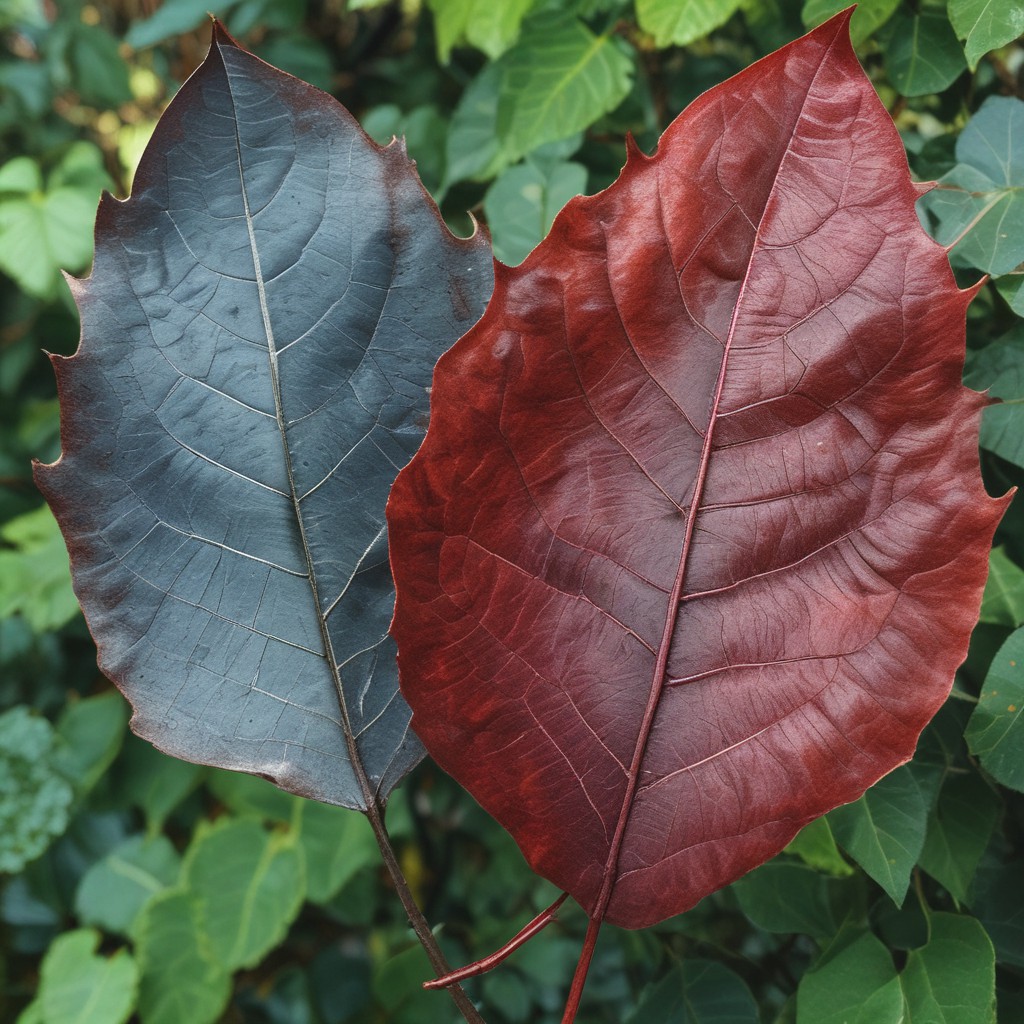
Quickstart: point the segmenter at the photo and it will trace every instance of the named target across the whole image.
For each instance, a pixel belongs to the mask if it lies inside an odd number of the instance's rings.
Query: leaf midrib
[[[329,668],[342,720],[342,727],[350,765],[358,785],[366,813],[376,805],[376,795],[369,783],[358,749],[347,706],[338,663],[335,655],[318,585],[314,561],[301,511],[299,493],[295,480],[293,463],[287,437],[287,422],[284,415],[276,345],[246,185],[237,113],[230,72],[223,55],[223,44],[216,40],[231,104],[240,189],[263,322],[268,346],[268,358],[277,425],[281,441],[294,517],[299,530],[300,540],[324,649],[323,657]]]
[[[765,215],[776,192],[783,167],[789,155],[810,94],[819,74],[836,42],[835,37],[825,50],[809,83],[799,112],[777,169],[756,230],[743,281],[736,302],[723,350],[722,360],[707,428],[705,434],[693,494],[687,515],[682,548],[675,581],[668,599],[665,625],[653,675],[650,694],[636,742],[614,835],[605,864],[602,887],[590,920],[601,922],[613,895],[618,874],[618,859],[634,804],[636,792],[647,745],[666,682],[668,655],[675,632],[675,622],[685,580],[694,529],[710,460],[712,441],[733,338],[747,286]]]

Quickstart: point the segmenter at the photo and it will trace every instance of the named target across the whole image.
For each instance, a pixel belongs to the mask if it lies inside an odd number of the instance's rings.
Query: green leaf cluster
[[[235,1020],[261,1024],[447,1024],[456,1017],[446,997],[420,989],[430,970],[381,871],[374,841],[363,817],[285,795],[261,780],[176,762],[128,734],[125,702],[96,672],[96,650],[75,605],[60,537],[31,482],[31,458],[52,461],[60,451],[54,377],[42,351],[72,354],[79,330],[62,271],[88,273],[96,202],[102,188],[124,196],[155,118],[206,49],[209,0],[137,5],[21,0],[0,6],[0,1020],[29,1024],[199,1024]],[[997,535],[977,631],[948,703],[924,733],[916,755],[857,801],[807,825],[782,855],[683,915],[647,932],[603,932],[580,1015],[581,1024],[802,1024],[911,1022],[1013,1024],[1024,1016],[1024,510],[1018,498]],[[503,262],[525,260],[570,197],[607,187],[622,167],[626,132],[648,153],[671,118],[701,92],[847,6],[847,0],[404,0],[314,4],[306,0],[229,0],[214,7],[229,29],[262,57],[339,96],[380,142],[400,134],[446,219],[462,234],[484,221]],[[999,399],[983,411],[982,468],[993,492],[1024,484],[1024,103],[1019,87],[1023,0],[862,0],[851,26],[861,56],[904,138],[915,178],[939,183],[918,207],[965,288],[983,284],[969,311],[966,383]],[[424,764],[392,798],[387,817],[403,868],[453,963],[488,955],[555,897],[549,885],[531,876],[513,842],[440,772]],[[469,989],[489,1024],[556,1024],[586,920],[566,907],[557,924]]]

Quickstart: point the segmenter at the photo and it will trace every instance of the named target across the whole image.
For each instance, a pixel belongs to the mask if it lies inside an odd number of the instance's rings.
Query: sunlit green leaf
[[[637,19],[641,29],[653,35],[656,46],[685,45],[703,37],[726,22],[740,6],[742,0],[636,0]]]
[[[503,76],[498,113],[498,129],[504,147],[513,159],[546,143],[567,137],[588,127],[604,114],[614,109],[629,92],[634,64],[616,41],[606,36],[593,34],[582,22],[572,16],[544,14],[525,21],[519,43],[503,57]]]
[[[305,875],[302,855],[294,834],[267,831],[256,821],[223,819],[213,826],[201,829],[187,853],[182,884],[197,897],[200,924],[216,962],[227,970],[254,966],[271,949],[283,939],[305,896]]]
[[[798,856],[807,864],[816,870],[838,877],[847,877],[855,871],[843,857],[836,844],[827,817],[821,817],[806,825],[786,847],[784,852]]]
[[[38,997],[44,1021],[49,1024],[123,1024],[130,1016],[134,1007],[138,980],[138,972],[135,962],[126,949],[120,949],[110,958],[95,954],[101,935],[92,929],[80,929],[64,933],[53,942],[42,962]]]
[[[230,995],[231,987],[230,975],[216,963],[205,943],[199,923],[198,900],[185,891],[171,890],[157,895],[146,904],[139,919],[136,932],[137,954],[142,974],[138,1000],[142,1024],[212,1024],[221,1017]]]
[[[41,507],[0,525],[0,619],[15,614],[22,614],[34,630],[39,633],[59,628],[78,614],[79,606],[72,589],[67,552],[59,529],[49,507]]]
[[[434,14],[438,57],[443,64],[449,61],[452,48],[464,42],[476,47],[492,58],[497,58],[515,42],[525,15],[534,4],[534,0],[428,0],[427,4]]]

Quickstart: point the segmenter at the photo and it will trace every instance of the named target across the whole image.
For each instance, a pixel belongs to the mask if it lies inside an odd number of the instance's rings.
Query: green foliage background
[[[467,209],[489,224],[499,258],[520,262],[570,196],[607,187],[622,165],[627,130],[647,149],[690,99],[844,7],[845,0],[354,0],[121,0],[103,5],[67,0],[0,0],[0,1019],[25,1024],[213,1024],[423,1024],[456,1019],[447,997],[418,989],[430,971],[381,872],[373,839],[361,816],[286,796],[260,780],[176,762],[128,734],[126,703],[95,670],[95,652],[70,589],[66,556],[53,520],[31,483],[30,458],[52,461],[60,451],[55,383],[41,350],[70,354],[77,344],[77,315],[59,271],[87,272],[95,205],[102,187],[122,196],[157,115],[206,50],[211,5],[244,44],[269,61],[338,95],[379,141],[403,133],[424,180],[456,231],[470,231]],[[682,916],[640,934],[604,928],[581,1013],[581,1024],[841,1024],[898,1024],[1022,1024],[1024,1015],[1024,500],[1016,500],[997,535],[980,624],[949,701],[925,733],[916,756],[855,802],[810,825],[784,854]],[[915,177],[942,182],[920,205],[925,224],[946,245],[964,286],[991,274],[969,311],[967,381],[1005,400],[986,412],[981,442],[984,473],[994,494],[1024,479],[1024,0],[863,0],[852,25],[859,54],[904,137]],[[532,877],[508,836],[429,763],[403,784],[387,813],[405,869],[453,964],[486,955],[555,896],[549,884]],[[581,912],[566,908],[559,922],[470,990],[490,1024],[557,1023],[585,923]]]

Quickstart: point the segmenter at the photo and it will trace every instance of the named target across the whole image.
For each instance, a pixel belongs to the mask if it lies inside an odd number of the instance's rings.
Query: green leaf
[[[136,931],[137,953],[142,974],[138,1000],[142,1024],[213,1024],[223,1013],[231,993],[231,977],[214,960],[205,945],[199,924],[198,900],[185,891],[173,890],[158,894],[146,904],[139,918]]]
[[[75,89],[84,103],[101,109],[114,107],[132,100],[127,66],[120,55],[117,41],[102,27],[79,23],[73,25],[67,52]]]
[[[673,969],[645,995],[626,1024],[759,1024],[760,1018],[758,1008],[746,984],[739,976],[719,963],[700,959],[687,959]]]
[[[803,828],[785,848],[784,852],[800,857],[809,866],[820,872],[839,877],[846,877],[853,874],[854,870],[843,857],[836,844],[827,817],[821,817],[813,821]]]
[[[469,43],[495,60],[517,40],[523,19],[533,4],[533,0],[427,0],[427,5],[434,14],[437,49],[440,63],[448,63],[452,48],[464,42]]]
[[[873,935],[866,932],[821,965],[805,974],[798,987],[797,1024],[905,1024],[903,997],[899,980],[889,950]]]
[[[128,734],[117,768],[117,790],[121,800],[144,811],[149,834],[158,834],[170,812],[199,784],[206,768],[165,755],[149,743]]]
[[[838,930],[845,912],[843,905],[846,888],[842,882],[825,876],[802,864],[776,859],[761,866],[734,883],[731,887],[744,914],[757,926],[771,932],[784,933],[801,933],[818,938],[831,938]]]
[[[869,789],[858,801],[835,809],[828,814],[829,823],[838,842],[890,896],[897,905],[901,905],[908,889],[911,872],[923,848],[929,808],[920,784],[908,766],[902,766],[886,776]]]
[[[68,557],[61,533],[49,508],[44,506],[10,520],[0,527],[0,619],[18,613],[22,614],[37,634],[60,628],[78,614],[79,606],[72,589]],[[0,221],[2,217],[2,199],[0,199]]]
[[[587,171],[581,164],[569,162],[557,163],[544,169],[529,161],[507,169],[491,186],[484,199],[484,208],[497,258],[509,265],[519,264],[546,235],[556,215],[569,199],[586,191]]]
[[[1024,624],[1024,570],[1009,558],[1004,547],[1000,546],[993,549],[990,555],[989,572],[981,604],[980,621],[1014,628]],[[1021,364],[1024,369],[1024,350],[1021,350]],[[1024,437],[1020,442],[1024,448]]]
[[[0,270],[7,274],[26,292],[41,299],[56,296],[61,270],[78,271],[84,269],[91,259],[93,244],[92,232],[101,180],[108,185],[110,181],[102,171],[102,153],[91,143],[80,143],[69,149],[62,162],[53,170],[44,189],[37,175],[29,176],[23,158],[16,158],[14,169],[0,168]],[[92,161],[93,173],[89,181],[83,178],[83,165],[88,159]],[[69,179],[64,166],[70,160],[76,173]]]
[[[899,6],[899,0],[861,0],[851,20],[850,30],[853,43],[858,46],[887,22]],[[851,5],[846,0],[805,0],[802,12],[803,23],[809,29],[814,28]]]
[[[180,870],[180,858],[170,841],[162,835],[148,839],[137,836],[127,840],[101,860],[93,864],[83,877],[75,896],[75,912],[84,923],[100,927],[108,931],[130,936],[137,917],[147,901],[157,893],[176,884]]]
[[[966,125],[956,144],[957,165],[942,178],[939,186],[920,201],[937,222],[935,237],[944,246],[957,242],[952,251],[957,257],[975,267],[995,275],[1010,273],[1024,261],[1024,101],[1012,97],[990,96]]]
[[[901,978],[907,1005],[907,1024],[995,1024],[995,955],[992,943],[980,922],[972,917],[935,912],[930,918],[929,941],[923,948],[911,951]]]
[[[1024,468],[1024,326],[1020,326],[992,344],[972,353],[965,379],[969,386],[979,389],[988,389],[992,397],[1002,400],[984,409],[980,439],[982,447]]]
[[[209,0],[175,0],[160,5],[150,17],[146,18],[133,19],[125,38],[127,44],[136,49],[146,48],[164,40],[193,30],[203,23],[209,16]]]
[[[221,769],[211,769],[206,783],[211,792],[234,813],[241,816],[252,816],[266,820],[288,823],[295,817],[296,799],[264,779],[253,775]]]
[[[446,143],[446,159],[445,188],[463,180],[487,180],[501,171],[511,161],[503,149],[496,130],[496,125],[503,72],[501,63],[487,65],[472,81],[463,93],[451,117]]]
[[[367,818],[343,809],[295,797],[299,810],[297,825],[300,843],[305,857],[308,899],[316,903],[326,903],[365,866],[378,863],[379,851]]]
[[[925,5],[915,14],[899,11],[891,18],[883,45],[886,68],[893,83],[901,94],[910,98],[944,91],[966,68],[963,51],[947,19],[944,7]]]
[[[969,67],[974,72],[981,57],[993,50],[1012,42],[1024,33],[1024,2],[1020,0],[949,0],[948,17],[956,34],[964,43],[964,48]]]
[[[972,908],[984,926],[996,949],[999,962],[1024,968],[1024,860],[1018,860],[1005,864],[983,864],[976,877],[972,904]]]
[[[81,795],[89,792],[104,774],[116,757],[124,740],[128,720],[127,705],[120,693],[112,689],[104,693],[82,699],[70,699],[57,724],[57,732],[64,742],[58,751],[57,764],[65,776],[74,782],[77,792]]]
[[[64,832],[68,823],[68,811],[74,797],[73,788],[57,767],[57,744],[52,727],[46,719],[32,715],[26,707],[18,705],[0,716],[0,873],[16,873],[45,850],[52,839]]]
[[[101,935],[93,929],[79,929],[62,934],[54,940],[42,962],[38,997],[46,1024],[123,1024],[133,1012],[138,982],[138,972],[135,962],[125,949],[120,949],[111,958],[95,955]]]
[[[278,832],[269,833],[256,821],[223,819],[211,827],[201,828],[186,855],[183,885],[198,898],[200,925],[217,963],[227,970],[253,966],[283,939],[304,898],[305,882],[302,854],[294,834]]]
[[[503,76],[498,114],[499,135],[511,159],[515,159],[546,143],[567,137],[588,127],[601,116],[617,107],[630,90],[634,63],[614,41],[605,36],[596,36],[576,18],[559,14],[544,14],[530,19],[524,25],[520,42],[503,57]]]
[[[433,193],[437,192],[445,175],[447,120],[434,105],[423,105],[406,112],[391,103],[369,109],[362,119],[364,130],[380,144],[387,145],[393,137],[404,138],[408,155],[416,161],[418,172],[425,187]]]
[[[1024,317],[1024,273],[1011,273],[999,279],[996,283],[997,290],[1013,311],[1019,316]]]
[[[663,48],[673,45],[685,46],[703,37],[726,22],[741,5],[741,0],[636,0],[636,12],[640,28],[654,36],[656,46]]]
[[[986,677],[979,700],[966,729],[965,737],[972,753],[978,757],[986,771],[1002,784],[1019,791],[1024,791],[1024,626],[1012,633],[997,653]]]
[[[976,772],[965,775],[949,776],[943,785],[938,802],[929,819],[925,843],[919,861],[922,868],[945,887],[957,901],[965,901],[978,864],[993,832],[1001,810],[1000,799]]]

